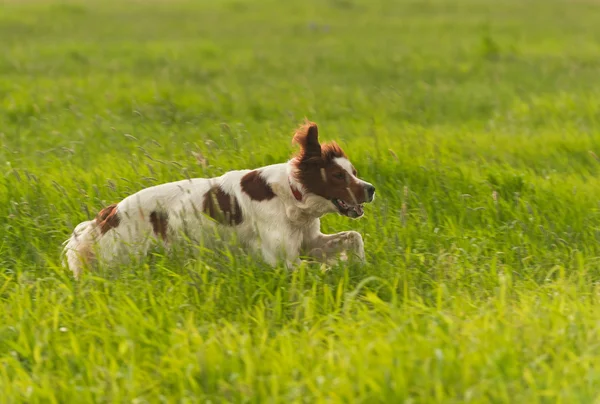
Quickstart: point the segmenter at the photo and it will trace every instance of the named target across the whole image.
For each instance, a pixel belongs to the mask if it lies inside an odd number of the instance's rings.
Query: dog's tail
[[[90,264],[93,258],[93,246],[99,235],[99,230],[95,219],[83,222],[76,226],[70,238],[64,242],[62,265],[69,268],[73,273],[74,277],[78,279],[84,267]]]

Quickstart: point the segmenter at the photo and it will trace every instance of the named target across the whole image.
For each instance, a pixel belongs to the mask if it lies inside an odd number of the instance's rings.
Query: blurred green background
[[[0,402],[526,402],[595,402],[600,391],[598,302],[600,205],[598,114],[600,99],[600,3],[593,1],[383,0],[273,1],[4,1],[0,6],[0,166]],[[327,269],[308,263],[293,273],[256,262],[228,242],[216,251],[200,251],[198,257],[167,257],[157,250],[143,265],[93,273],[76,283],[59,264],[61,245],[77,223],[93,216],[103,207],[145,187],[188,177],[215,176],[227,171],[285,161],[294,152],[290,135],[305,116],[319,124],[321,138],[340,141],[363,178],[375,184],[379,195],[359,222],[332,215],[322,220],[325,231],[358,230],[365,239],[368,265],[341,264]]]

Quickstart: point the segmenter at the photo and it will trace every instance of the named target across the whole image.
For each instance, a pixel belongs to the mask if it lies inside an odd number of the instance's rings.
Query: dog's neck
[[[301,202],[303,201],[305,192],[303,192],[303,187],[297,182],[293,176],[294,175],[288,175],[289,188],[293,196],[296,200],[296,201]]]
[[[333,213],[331,202],[321,197],[307,191],[305,187],[297,180],[294,174],[296,167],[292,159],[285,166],[286,170],[285,183],[279,187],[280,194],[283,199],[286,206],[286,214],[291,221],[297,223],[301,222],[306,223],[319,218],[328,213]]]
[[[297,179],[296,172],[297,168],[295,164],[294,160],[290,160],[285,165],[288,188],[287,193],[292,195],[295,205],[304,205],[311,196],[312,194],[308,192],[305,186]],[[315,197],[317,195],[312,195]]]

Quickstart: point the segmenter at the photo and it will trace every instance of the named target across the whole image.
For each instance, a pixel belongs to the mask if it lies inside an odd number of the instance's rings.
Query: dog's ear
[[[316,123],[306,120],[302,126],[298,128],[294,135],[293,139],[293,143],[297,143],[301,146],[302,150],[302,158],[308,158],[321,157],[321,146],[318,139],[318,128]]]

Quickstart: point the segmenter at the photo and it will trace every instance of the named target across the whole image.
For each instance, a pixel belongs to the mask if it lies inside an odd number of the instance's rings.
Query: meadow
[[[590,0],[453,0],[339,0],[91,1],[5,0],[0,6],[0,403],[308,402],[415,403],[591,403],[600,401],[600,133],[600,3]],[[219,175],[231,169],[250,168],[285,161],[295,151],[290,136],[305,116],[319,124],[321,139],[338,139],[363,177],[377,186],[378,196],[360,221],[331,215],[322,220],[325,231],[357,230],[363,234],[368,262],[363,267],[353,262],[328,267],[307,263],[292,272],[260,263],[225,241],[216,250],[200,249],[197,257],[167,256],[157,249],[143,264],[90,273],[77,282],[60,265],[61,245],[76,224],[93,216],[103,207],[147,186],[187,178]]]

